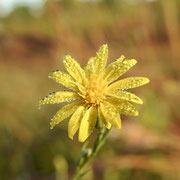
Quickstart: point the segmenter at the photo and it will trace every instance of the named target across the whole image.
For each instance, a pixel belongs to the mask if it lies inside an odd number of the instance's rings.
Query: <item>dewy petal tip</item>
[[[147,83],[150,83],[150,79],[149,78],[145,78]]]

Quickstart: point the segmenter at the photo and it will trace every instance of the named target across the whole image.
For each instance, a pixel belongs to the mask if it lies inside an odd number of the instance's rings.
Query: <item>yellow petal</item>
[[[111,104],[107,102],[103,102],[105,103],[101,103],[100,106],[100,107],[102,114],[108,123],[108,120],[112,125],[118,129],[122,128],[121,127],[121,121],[119,113],[116,108],[116,107]]]
[[[79,130],[79,140],[80,142],[84,142],[88,137],[92,131],[96,123],[97,119],[97,112],[96,107],[90,107],[85,113],[81,121],[81,122]]]
[[[73,78],[80,83],[82,83],[85,76],[84,70],[83,70],[77,61],[73,59],[70,55],[68,55],[64,57],[64,65],[66,69]]]
[[[107,44],[105,44],[101,46],[98,51],[95,57],[90,58],[86,67],[85,68],[86,76],[89,77],[94,75],[92,74],[97,74],[105,70],[103,69],[105,68],[108,56],[108,48]]]
[[[124,60],[124,58],[126,57],[122,56],[121,57],[109,65],[105,70],[105,74],[104,78],[106,78],[108,83],[115,81],[117,79],[125,73],[132,67],[137,63],[137,61],[133,59],[131,60]]]
[[[74,113],[74,112],[78,107],[79,105],[80,107],[80,103],[81,102],[78,101],[74,102],[70,104],[68,104],[61,108],[55,115],[51,120],[50,127],[51,125],[51,129],[57,124],[64,120],[64,119],[68,117],[73,113]]]
[[[95,58],[94,64],[95,68],[95,71],[99,72],[103,71],[106,65],[107,60],[108,56],[108,46],[109,45],[106,44],[102,45],[99,49]]]
[[[101,111],[100,107],[98,107],[98,114],[100,118],[107,128],[108,129],[112,128],[111,127],[111,124],[108,119],[105,118]]]
[[[85,107],[83,106],[79,106],[75,112],[74,112],[69,121],[68,126],[68,134],[71,139],[73,139],[74,134],[76,133],[79,127],[82,116],[85,109]]]
[[[64,72],[58,71],[54,71],[56,72],[51,72],[48,77],[65,86],[66,87],[68,87],[74,90],[77,90],[77,86],[76,86],[74,81],[72,77],[66,73]]]
[[[116,90],[118,91],[113,91],[109,92],[109,96],[110,95],[117,98],[124,100],[130,101],[138,104],[143,104],[143,101],[138,97],[136,95],[126,91],[120,91]]]
[[[85,68],[84,67],[86,77],[90,78],[90,76],[92,72],[93,68],[94,70],[94,65],[95,57],[91,57],[88,62]]]
[[[117,110],[121,113],[127,115],[134,116],[138,116],[138,114],[139,114],[137,109],[130,103],[124,100],[122,100],[112,97],[108,97],[107,100],[109,102],[115,106],[116,106]]]
[[[118,81],[112,84],[108,87],[108,91],[117,89],[121,90],[135,88],[146,84],[150,82],[151,81],[147,78],[143,77],[128,77],[130,78],[126,78]]]
[[[52,104],[59,103],[71,100],[80,97],[76,94],[78,93],[70,92],[55,92],[57,93],[52,93],[51,95],[51,93],[43,99],[39,101],[39,107],[41,107],[41,105],[48,104]]]

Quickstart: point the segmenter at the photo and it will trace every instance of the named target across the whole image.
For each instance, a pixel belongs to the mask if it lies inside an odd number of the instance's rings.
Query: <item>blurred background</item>
[[[67,131],[67,119],[50,131],[49,121],[61,105],[48,105],[38,110],[38,101],[50,92],[62,90],[62,86],[49,79],[48,74],[53,70],[59,69],[64,70],[62,58],[65,54],[70,54],[74,57],[84,66],[90,57],[94,56],[99,46],[105,43],[109,44],[109,63],[121,55],[138,60],[138,64],[122,77],[135,76],[144,76],[150,78],[151,83],[143,87],[132,90],[145,101],[143,106],[137,105],[140,115],[135,117],[122,116],[122,130],[113,129],[110,134],[106,143],[97,156],[89,165],[92,169],[81,179],[88,180],[121,180],[180,180],[180,174],[180,87],[180,0],[174,0],[60,0],[0,0],[0,113],[1,117],[0,124],[0,180],[69,180],[74,171],[76,161],[82,146],[77,140],[77,135],[73,141],[68,138]],[[89,139],[91,144],[95,138],[96,132],[94,132]]]

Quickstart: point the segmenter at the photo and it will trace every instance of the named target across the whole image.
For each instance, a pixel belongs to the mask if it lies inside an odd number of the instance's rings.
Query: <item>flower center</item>
[[[94,79],[85,84],[84,88],[83,89],[82,91],[81,89],[79,94],[83,99],[86,104],[86,105],[91,106],[98,106],[100,103],[101,102],[105,100],[107,93],[107,86],[105,82],[101,79],[97,80],[99,79],[95,80]]]

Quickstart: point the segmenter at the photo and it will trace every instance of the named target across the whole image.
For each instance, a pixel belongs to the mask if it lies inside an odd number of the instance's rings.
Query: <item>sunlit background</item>
[[[122,77],[135,76],[144,76],[150,78],[152,83],[132,91],[144,100],[143,106],[137,105],[140,115],[135,117],[122,116],[122,130],[112,129],[107,141],[96,158],[89,165],[90,170],[82,179],[89,180],[180,180],[180,174],[180,80],[180,0],[92,0],[60,0],[0,0],[0,123],[0,180],[69,180],[75,169],[75,164],[82,145],[78,141],[76,135],[73,141],[68,138],[67,131],[67,119],[50,131],[49,123],[51,118],[62,105],[47,105],[38,110],[38,101],[50,92],[62,90],[62,86],[49,79],[48,75],[52,70],[63,69],[62,57],[67,54],[71,54],[84,66],[90,57],[94,56],[99,46],[108,42],[109,50],[109,63],[121,55],[138,60],[138,64]],[[95,130],[89,139],[91,145],[96,135]]]

